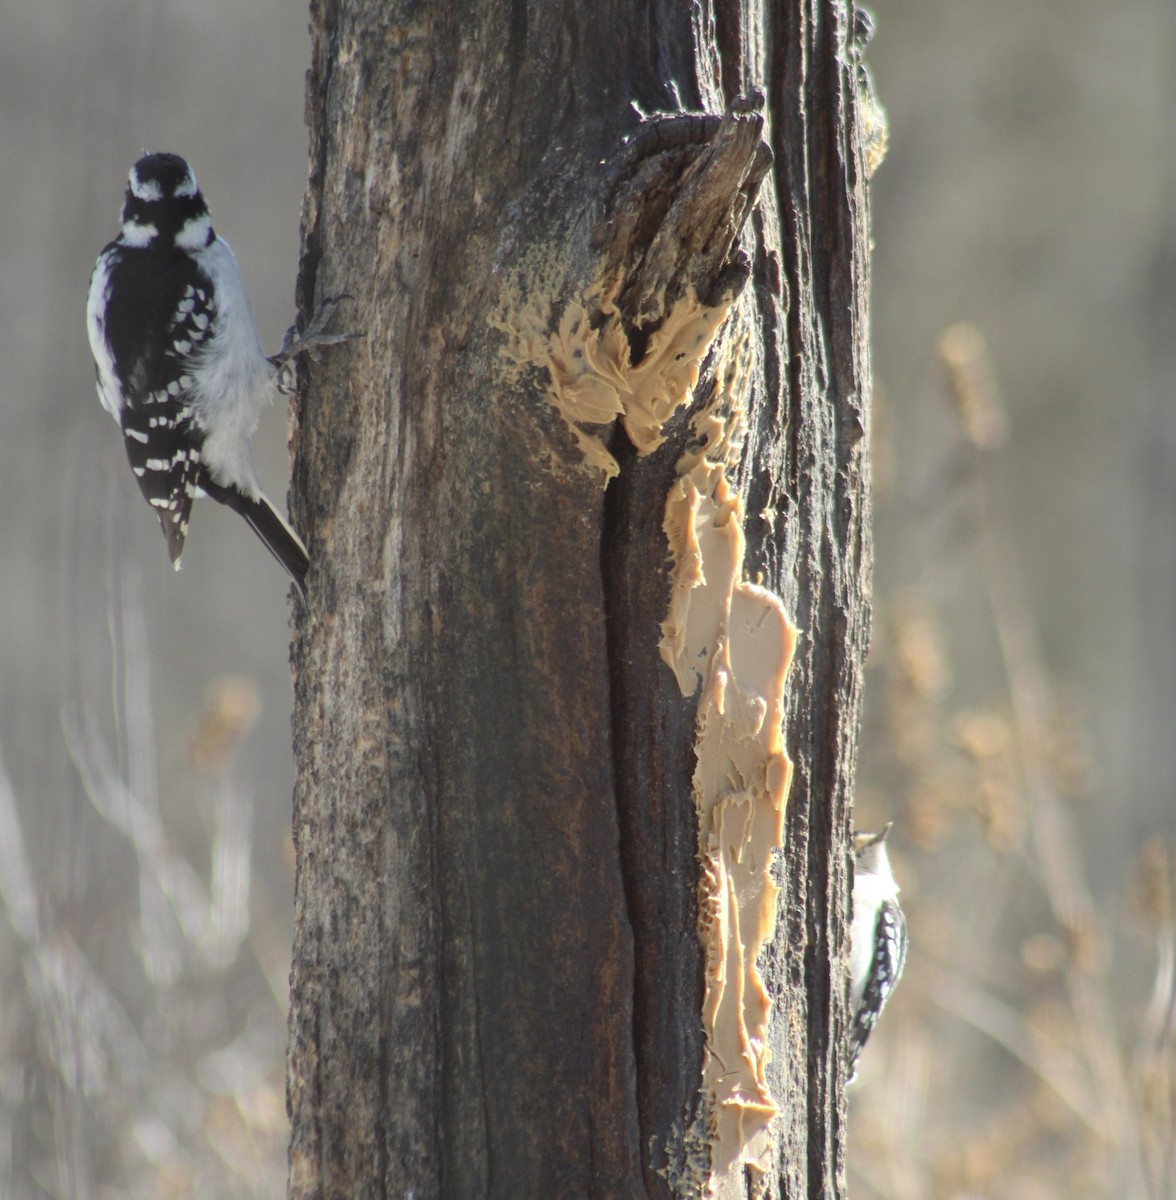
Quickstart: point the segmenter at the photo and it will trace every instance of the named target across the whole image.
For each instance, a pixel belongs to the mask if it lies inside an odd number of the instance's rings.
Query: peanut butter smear
[[[661,625],[660,652],[685,697],[698,694],[693,793],[699,816],[699,934],[705,962],[703,1095],[706,1103],[710,1169],[705,1178],[671,1181],[684,1192],[720,1198],[743,1197],[745,1171],[762,1177],[769,1166],[770,1124],[780,1111],[766,1081],[770,1000],[756,961],[775,933],[778,892],[770,868],[782,845],[785,805],[792,772],[783,737],[784,689],[798,634],[779,596],[745,578],[744,502],[732,483],[745,435],[753,338],[749,320],[733,297],[716,306],[703,306],[691,291],[671,307],[636,365],[615,304],[616,285],[596,284],[567,305],[552,330],[550,301],[532,298],[495,324],[508,336],[503,355],[511,367],[541,366],[548,376],[548,400],[571,429],[587,465],[599,471],[603,486],[619,471],[602,438],[618,417],[639,454],[650,454],[664,442],[663,424],[693,396],[703,362],[715,347],[715,389],[692,425],[700,448],[682,456],[665,502],[663,525],[672,562],[669,609]]]

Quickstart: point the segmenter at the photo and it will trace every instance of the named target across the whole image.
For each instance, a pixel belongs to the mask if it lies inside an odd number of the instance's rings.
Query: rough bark
[[[691,293],[713,304],[737,294],[753,329],[747,427],[735,474],[748,516],[745,573],[781,596],[801,631],[783,730],[796,773],[788,800],[777,937],[760,962],[773,997],[771,1087],[779,1106],[767,1195],[833,1195],[843,1191],[844,1102],[840,1080],[848,810],[869,612],[865,195],[854,131],[846,13],[832,2],[685,6],[671,0],[397,4],[323,0],[312,5],[313,64],[307,82],[312,164],[304,219],[301,306],[347,291],[346,322],[366,335],[305,374],[297,400],[293,508],[312,555],[309,608],[298,613],[294,646],[297,870],[289,1062],[291,1197],[664,1197],[690,1194],[685,1171],[700,1121],[702,954],[698,934],[698,820],[691,794],[698,696],[685,697],[657,651],[670,590],[664,502],[693,436],[689,418],[712,396],[721,329],[689,408],[669,418],[661,447],[640,455],[621,425],[603,435],[620,472],[606,487],[552,403],[543,369],[504,370],[504,311],[538,295],[556,320],[563,305],[604,272],[623,281],[615,302],[636,365],[674,302]],[[642,121],[640,113],[690,113],[674,120]]]

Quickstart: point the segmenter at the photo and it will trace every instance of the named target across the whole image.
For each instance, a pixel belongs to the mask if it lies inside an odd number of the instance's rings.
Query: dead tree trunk
[[[366,335],[309,372],[298,397],[293,499],[313,559],[309,607],[296,621],[296,922],[289,1029],[290,1196],[502,1198],[819,1196],[843,1192],[844,1102],[840,1080],[848,817],[869,596],[865,200],[844,9],[831,0],[683,6],[678,0],[388,3],[320,0],[312,5],[311,174],[305,211],[301,303],[350,292],[345,320]]]

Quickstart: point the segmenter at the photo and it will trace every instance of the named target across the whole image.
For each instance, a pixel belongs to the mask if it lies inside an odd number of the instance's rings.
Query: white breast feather
[[[892,878],[857,871],[855,875],[853,894],[853,916],[850,935],[851,939],[850,959],[851,981],[851,1002],[855,1009],[862,997],[874,949],[876,916],[882,900],[896,898],[899,889]]]
[[[255,499],[261,493],[250,451],[250,439],[256,428],[263,405],[274,397],[275,371],[264,353],[239,266],[228,244],[220,237],[195,256],[212,283],[217,305],[214,337],[193,354],[191,372],[193,376],[192,403],[197,419],[206,431],[202,458],[217,483],[235,483]]]

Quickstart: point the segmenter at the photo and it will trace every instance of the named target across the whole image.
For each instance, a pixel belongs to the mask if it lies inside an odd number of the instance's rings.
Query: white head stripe
[[[136,198],[146,202],[154,202],[162,199],[162,192],[157,182],[153,180],[144,181],[139,178],[136,164],[129,173],[129,180],[132,193]]]
[[[196,179],[191,167],[189,165],[185,179],[179,184],[175,190],[175,196],[188,198],[196,196],[198,192],[198,188]]]

